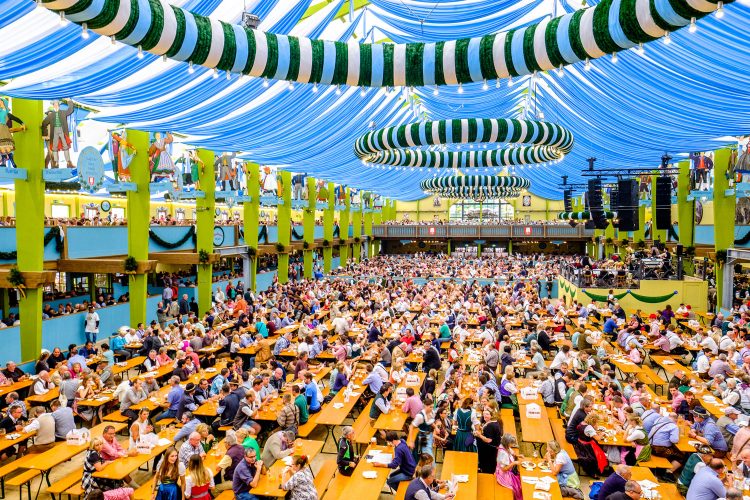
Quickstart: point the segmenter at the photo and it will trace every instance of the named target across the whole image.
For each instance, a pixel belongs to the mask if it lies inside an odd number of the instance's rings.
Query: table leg
[[[46,471],[42,471],[42,478],[40,478],[40,481],[38,490],[35,496],[36,500],[39,496],[43,481],[41,480],[43,479],[45,480],[49,488],[51,485],[49,478],[50,471],[48,470]],[[29,483],[29,494],[30,496],[31,483]],[[53,499],[54,500],[54,495],[51,494],[51,495]]]

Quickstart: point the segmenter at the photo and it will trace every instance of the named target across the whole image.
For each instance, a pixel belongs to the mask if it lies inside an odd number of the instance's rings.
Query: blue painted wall
[[[190,230],[190,227],[182,226],[152,226],[151,228],[158,237],[169,243],[175,243],[185,237]],[[184,251],[189,250],[191,251],[195,249],[195,245],[192,238],[189,239],[179,247],[169,249],[158,244],[149,237],[149,252],[176,251]]]
[[[16,227],[0,227],[0,252],[11,252],[16,250]],[[48,243],[44,250],[44,260],[47,261],[58,260],[60,255],[56,248],[54,240]],[[15,260],[0,260],[0,263],[6,264],[9,263],[15,263]],[[50,228],[45,228],[45,235],[52,229]]]
[[[68,228],[66,234],[68,254],[68,258],[74,259],[79,258],[91,258],[118,255],[128,255],[128,247],[127,226],[114,226],[110,227],[106,226],[98,227],[76,226]]]

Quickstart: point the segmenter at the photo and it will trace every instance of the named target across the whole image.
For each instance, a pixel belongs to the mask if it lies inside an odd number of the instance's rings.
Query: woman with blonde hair
[[[120,488],[121,482],[102,478],[95,478],[93,474],[102,470],[108,464],[100,454],[105,441],[100,437],[94,437],[91,441],[83,463],[83,469],[81,485],[86,497],[94,489],[110,490]]]
[[[403,360],[404,359],[400,358],[393,361],[389,377],[391,383],[395,386],[401,383],[401,381],[406,377],[406,371],[403,367]]]
[[[210,491],[215,487],[213,473],[204,465],[202,457],[196,454],[191,456],[188,462],[185,478],[184,500],[211,500],[212,496]]]
[[[204,451],[208,453],[217,442],[217,441],[211,433],[210,435],[210,429],[208,425],[204,423],[196,425],[195,431],[201,436],[201,445]]]
[[[513,366],[506,366],[500,385],[501,403],[501,408],[512,408],[515,412],[518,408],[518,402],[517,395],[519,390],[515,382],[515,376]]]

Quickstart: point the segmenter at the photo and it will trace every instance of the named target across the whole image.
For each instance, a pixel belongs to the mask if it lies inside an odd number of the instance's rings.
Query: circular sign
[[[213,245],[215,246],[219,246],[223,245],[225,239],[225,235],[222,227],[218,226],[215,226],[214,230],[213,239]]]
[[[102,211],[107,212],[109,212],[111,208],[111,204],[110,203],[108,200],[103,200],[100,206]]]

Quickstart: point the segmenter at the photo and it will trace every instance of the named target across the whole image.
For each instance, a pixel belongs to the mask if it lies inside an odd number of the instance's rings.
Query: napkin
[[[655,483],[647,479],[646,480],[638,481],[639,484],[645,489],[654,489],[658,487],[660,485],[657,483]]]
[[[173,442],[169,439],[165,438],[160,438],[157,443],[158,446],[166,446],[172,443]]]
[[[339,409],[344,407],[344,404],[342,403],[334,403],[333,406],[335,409]]]
[[[542,500],[550,500],[552,497],[550,493],[538,490],[535,490],[532,496],[533,499]]]
[[[291,456],[287,456],[282,459],[286,466],[291,466],[293,462],[293,457]]]
[[[453,475],[453,479],[458,483],[466,483],[469,481],[469,477],[468,475],[464,475],[456,474],[458,475]]]
[[[377,472],[375,471],[364,471],[362,476],[368,479],[373,479],[377,478]]]
[[[535,488],[537,490],[549,491],[550,489],[550,484],[546,482],[542,481],[540,481],[536,483]]]

